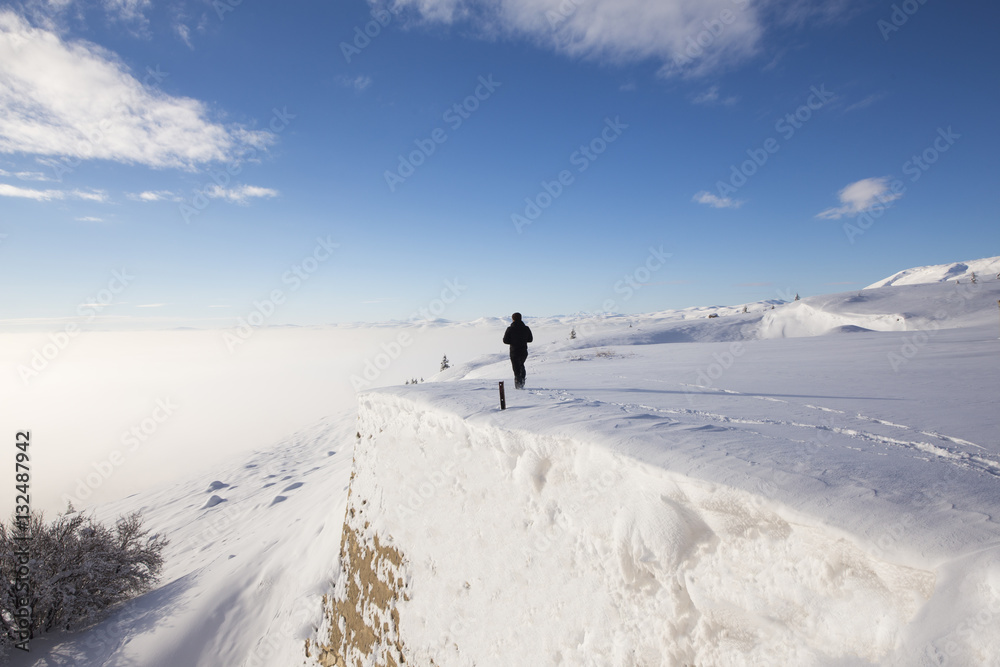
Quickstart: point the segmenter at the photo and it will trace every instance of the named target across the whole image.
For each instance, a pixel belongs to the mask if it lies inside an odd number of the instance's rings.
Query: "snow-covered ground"
[[[344,596],[349,583],[338,562],[344,520],[365,545],[377,535],[406,559],[385,647],[404,645],[409,663],[447,665],[990,665],[1000,660],[1000,441],[996,434],[996,380],[1000,375],[1000,280],[986,273],[974,285],[949,270],[919,272],[924,282],[808,298],[792,303],[695,309],[625,317],[537,319],[526,391],[508,390],[508,410],[498,410],[497,380],[510,380],[498,319],[413,329],[414,337],[355,400],[349,377],[358,376],[409,329],[393,326],[351,329],[366,345],[339,367],[330,348],[351,328],[261,331],[246,345],[237,403],[219,403],[216,442],[228,459],[176,482],[177,470],[157,471],[131,497],[91,506],[101,519],[142,508],[150,526],[171,538],[162,585],[87,632],[34,639],[30,655],[13,655],[13,665],[289,665],[305,663],[304,642],[328,639],[321,596]],[[177,418],[149,442],[199,441]],[[268,430],[287,405],[300,422],[297,434],[281,437]],[[208,373],[201,397],[211,405],[225,385]],[[456,365],[433,378],[424,368],[435,367],[445,352]],[[76,359],[80,378],[91,367],[81,340]],[[383,387],[421,373],[430,381],[414,386]],[[71,384],[47,387],[57,397],[80,389]],[[157,356],[181,356],[165,337]],[[225,425],[253,442],[234,443]],[[114,335],[87,333],[96,346]],[[346,491],[355,457],[352,497]]]

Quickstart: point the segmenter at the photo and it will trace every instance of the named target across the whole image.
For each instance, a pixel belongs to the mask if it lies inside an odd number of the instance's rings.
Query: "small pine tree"
[[[746,305],[744,305],[742,309],[742,313],[746,314],[747,312],[748,314],[748,309]]]
[[[446,354],[443,357],[441,364],[440,370],[443,371],[449,368],[450,368],[450,364]]]
[[[569,337],[572,340],[576,339],[577,335],[575,331],[575,327],[571,329],[571,331]]]
[[[796,301],[801,300],[797,292],[794,299],[794,301]]]
[[[973,271],[971,274],[971,283],[976,285],[977,281],[976,275]]]

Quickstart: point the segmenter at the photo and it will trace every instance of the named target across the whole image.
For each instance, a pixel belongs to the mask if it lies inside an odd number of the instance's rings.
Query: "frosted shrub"
[[[78,513],[66,513],[47,525],[40,513],[32,513],[28,526],[27,540],[15,540],[17,533],[14,524],[0,523],[0,656],[16,641],[17,633],[15,585],[16,552],[29,553],[31,616],[29,630],[31,636],[55,629],[72,630],[86,627],[98,621],[107,610],[151,589],[159,577],[163,565],[162,550],[169,543],[159,535],[149,536],[149,531],[143,528],[141,514],[136,512],[121,518],[111,527]]]

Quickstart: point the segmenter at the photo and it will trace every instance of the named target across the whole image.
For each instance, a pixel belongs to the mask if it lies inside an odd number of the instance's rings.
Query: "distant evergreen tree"
[[[569,338],[572,340],[576,339],[577,335],[575,331],[575,328],[572,328],[571,331]]]
[[[798,294],[796,293],[794,300],[796,301],[800,300],[800,298]]]
[[[742,309],[742,313],[746,314],[747,312],[748,314],[748,309],[746,305],[744,305]]]
[[[449,368],[450,368],[450,364],[446,354],[445,354],[442,360],[440,370],[443,371]]]
[[[971,282],[972,284],[976,284],[977,282],[976,274],[973,272],[971,274]]]

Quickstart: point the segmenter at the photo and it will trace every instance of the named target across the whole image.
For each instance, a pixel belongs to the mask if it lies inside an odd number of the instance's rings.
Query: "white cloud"
[[[182,23],[177,23],[174,27],[177,34],[180,38],[190,49],[194,50],[194,46],[191,37],[189,27]]]
[[[693,201],[711,206],[715,208],[739,208],[744,202],[741,200],[734,200],[728,197],[719,197],[707,191],[700,191],[693,196]]]
[[[720,89],[719,85],[714,85],[694,97],[692,101],[696,104],[702,104],[706,105],[721,104],[728,106],[735,104],[739,100],[738,96],[730,96],[725,98],[721,98],[719,93]]]
[[[156,308],[164,306],[168,304],[162,303],[153,303],[149,304],[136,304],[136,307],[141,308]]]
[[[841,206],[824,210],[815,216],[824,219],[838,219],[844,216],[854,217],[878,205],[887,206],[892,202],[902,197],[902,193],[893,192],[890,187],[888,177],[877,177],[864,179],[850,184],[841,190],[838,194]]]
[[[355,77],[349,77],[343,76],[339,77],[340,84],[348,87],[352,87],[358,91],[362,91],[369,87],[373,83],[373,79],[369,76],[365,75],[359,75]]]
[[[86,216],[82,217],[78,217],[74,218],[75,221],[86,222],[105,222],[102,218],[91,216]]]
[[[44,174],[40,172],[23,171],[14,173],[1,169],[0,170],[0,177],[15,177],[20,180],[29,181],[48,181],[52,180]]]
[[[394,0],[391,6],[409,10],[429,23],[472,23],[486,38],[501,34],[526,36],[559,52],[572,56],[627,61],[655,59],[663,63],[662,75],[697,76],[747,58],[756,52],[763,32],[758,9],[762,3],[739,0]],[[368,0],[372,5],[385,6],[389,0]],[[787,0],[769,0],[770,5]]]
[[[844,113],[846,113],[866,108],[886,97],[886,93],[875,93],[877,94],[872,94],[861,100],[855,103],[850,105],[844,109]]]
[[[104,203],[109,200],[106,192],[99,190],[86,191],[77,189],[69,191],[54,189],[41,190],[10,185],[0,183],[0,196],[6,197],[31,199],[37,201],[45,201],[71,199],[76,199]]]
[[[159,167],[193,169],[199,164],[236,159],[248,144],[259,147],[274,141],[272,134],[225,127],[209,120],[206,106],[196,99],[169,96],[135,78],[114,54],[94,44],[81,41],[65,41],[54,32],[33,26],[9,9],[0,10],[0,153],[19,153],[87,159],[101,159]],[[125,1],[111,3],[124,15],[142,10],[146,3]]]
[[[106,11],[124,22],[129,22],[145,24],[148,23],[144,12],[149,9],[152,4],[150,0],[104,0],[103,4]]]
[[[183,197],[172,191],[166,190],[158,190],[156,191],[146,191],[139,193],[128,193],[126,196],[129,200],[147,202],[166,201],[183,201]]]
[[[207,197],[214,199],[223,199],[235,203],[243,205],[247,204],[251,198],[270,198],[278,196],[279,192],[273,189],[256,186],[240,185],[227,189],[215,184],[204,190],[204,192]]]

